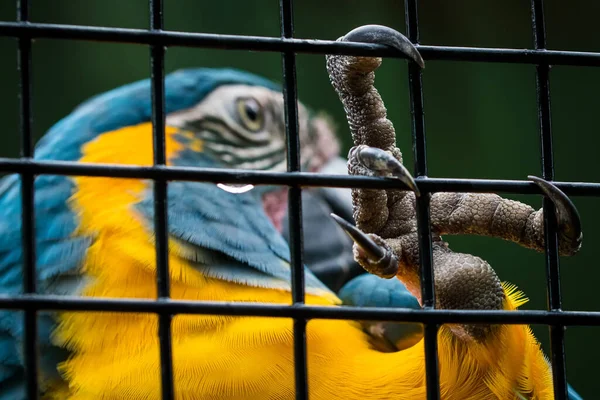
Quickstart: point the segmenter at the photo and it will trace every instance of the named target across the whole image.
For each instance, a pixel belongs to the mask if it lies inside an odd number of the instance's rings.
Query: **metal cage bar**
[[[158,301],[167,301],[170,296],[170,284],[168,250],[167,182],[164,178],[155,179],[153,183],[156,262],[156,272]],[[155,166],[164,166],[166,162],[165,135],[165,108],[164,75],[165,50],[163,45],[154,44],[150,46],[153,143],[153,160]],[[160,354],[161,386],[163,400],[170,400],[174,398],[173,368],[171,330],[172,315],[168,313],[158,313],[158,330]],[[149,0],[150,24],[150,31],[159,31],[164,28],[163,5],[163,0]]]
[[[565,311],[527,310],[505,311],[457,310],[436,309],[430,310],[415,310],[380,308],[370,308],[346,306],[338,308],[309,305],[281,305],[271,304],[233,303],[214,301],[198,301],[176,300],[162,301],[127,298],[102,298],[48,295],[34,295],[0,296],[0,309],[25,310],[48,310],[141,313],[159,313],[201,315],[247,316],[262,317],[349,320],[365,320],[410,322],[428,324],[447,324],[451,323],[466,324],[531,324],[577,326],[600,326],[600,311]]]
[[[418,232],[422,307],[426,310],[435,309],[435,293],[430,216],[430,192],[422,192],[421,196],[416,199],[416,212]],[[415,174],[417,178],[427,176],[427,158],[423,98],[422,71],[415,63],[409,62],[409,89]],[[435,324],[424,324],[424,341],[426,384],[427,400],[439,400],[440,396],[437,336],[439,325]],[[418,13],[416,0],[405,0],[405,19],[408,38],[414,43],[419,43]]]
[[[159,32],[140,29],[98,27],[75,25],[36,23],[25,24],[17,22],[0,22],[0,36],[32,38],[44,38],[95,41],[144,45],[154,44],[172,47],[193,47],[276,52],[291,51],[298,53],[355,55],[370,56],[404,57],[382,45],[360,43],[338,42],[329,40],[299,39],[271,37],[164,31]],[[549,50],[462,47],[446,46],[422,46],[416,46],[426,60],[435,60],[537,64],[543,62],[555,65],[590,66],[600,66],[600,53],[592,52]]]
[[[300,172],[300,149],[296,76],[296,68],[295,53],[289,50],[282,52],[283,88],[287,150],[287,172]],[[302,257],[303,245],[302,216],[302,195],[300,185],[291,185],[288,190],[288,204],[292,294],[292,302],[295,306],[304,304],[305,300],[304,269]],[[294,318],[293,328],[294,350],[294,362],[296,399],[304,400],[308,398],[307,355],[306,330],[307,320],[303,318]],[[280,0],[279,5],[280,10],[281,38],[292,38],[294,33],[293,6],[292,0]]]
[[[224,183],[255,184],[316,187],[322,186],[333,187],[349,187],[379,189],[387,189],[398,188],[398,181],[393,179],[358,176],[347,176],[300,172],[285,173],[228,169],[155,166],[151,167],[95,163],[83,163],[67,161],[56,161],[24,160],[0,157],[0,172],[20,173],[27,172],[39,175],[45,174],[150,179],[162,179],[188,181],[203,181],[215,183]],[[465,179],[416,177],[420,190],[430,192],[490,192],[520,194],[543,194],[535,184],[529,181],[490,179]],[[600,197],[600,183],[584,182],[565,182],[553,181],[553,184],[570,196]]]
[[[17,0],[17,22],[0,22],[0,36],[17,37],[18,47],[21,153],[20,159],[0,158],[0,172],[20,173],[22,185],[23,294],[15,296],[0,295],[0,309],[24,311],[24,356],[28,398],[38,398],[37,345],[37,312],[46,310],[154,313],[158,315],[162,390],[163,399],[174,398],[171,332],[172,316],[178,314],[203,314],[293,318],[296,398],[308,399],[306,347],[306,324],[309,319],[383,320],[424,323],[425,327],[425,350],[428,399],[440,399],[437,357],[437,330],[440,325],[448,323],[543,324],[550,326],[552,351],[553,380],[556,399],[566,399],[564,326],[600,326],[600,312],[562,311],[556,225],[552,204],[544,198],[547,279],[548,283],[548,311],[487,311],[435,309],[429,201],[430,194],[436,192],[497,192],[521,194],[542,194],[537,186],[529,181],[427,178],[426,145],[423,109],[422,74],[415,65],[409,63],[409,81],[416,182],[424,196],[417,201],[423,310],[415,310],[349,307],[337,308],[306,305],[302,256],[302,229],[301,186],[380,188],[397,188],[397,180],[367,177],[324,175],[300,172],[295,53],[337,54],[398,57],[398,53],[382,45],[316,40],[297,39],[293,37],[293,0],[280,0],[281,38],[164,31],[162,0],[149,0],[150,30],[35,23],[29,22],[29,0]],[[31,41],[35,38],[45,38],[130,43],[150,46],[154,164],[150,167],[33,160],[31,93]],[[292,305],[184,301],[169,299],[167,180],[190,180],[211,182],[283,185],[289,187],[290,245],[292,284]],[[35,247],[34,176],[44,174],[138,178],[154,180],[154,219],[156,234],[157,300],[93,298],[36,294]],[[166,167],[164,68],[165,46],[180,46],[282,52],[282,62],[288,158],[288,173],[219,169]],[[600,53],[546,50],[543,0],[531,0],[534,49],[504,49],[418,45],[419,38],[417,0],[405,0],[405,18],[409,37],[427,60],[519,63],[536,65],[536,80],[543,174],[546,179],[554,179],[550,111],[549,70],[551,65],[600,66]],[[552,182],[568,195],[600,197],[600,182]]]
[[[36,291],[36,254],[35,231],[34,186],[35,175],[30,172],[23,172],[20,174],[21,180],[21,201],[22,225],[21,229],[23,260],[23,293],[33,295]],[[32,159],[34,154],[32,131],[31,74],[31,38],[18,38],[18,52],[17,65],[19,76],[20,124],[20,155],[22,159]],[[26,385],[26,391],[28,399],[38,399],[38,391],[37,312],[33,310],[23,310],[23,346],[24,366]],[[21,23],[28,23],[30,18],[30,5],[29,0],[17,0],[17,20]]]
[[[551,121],[551,107],[549,81],[550,65],[546,63],[541,63],[536,66],[536,84],[538,115],[539,122],[542,166],[544,179],[554,180],[554,168]],[[548,198],[544,197],[543,202],[546,267],[548,302],[548,310],[560,312],[562,307],[560,287],[560,273],[558,253],[558,245],[556,215],[553,204]],[[568,398],[566,373],[565,356],[564,326],[556,325],[550,325],[551,358],[554,393],[555,399],[564,400]],[[532,28],[535,50],[546,50],[546,36],[543,4],[543,0],[531,0]]]

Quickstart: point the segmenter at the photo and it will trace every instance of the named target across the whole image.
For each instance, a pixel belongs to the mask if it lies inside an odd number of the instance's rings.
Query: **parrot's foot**
[[[352,190],[353,211],[356,227],[334,216],[335,220],[354,240],[354,258],[366,271],[383,278],[391,278],[394,274],[418,300],[420,295],[420,249],[417,231],[418,225],[415,197],[406,191],[411,189],[418,197],[419,191],[414,180],[402,164],[402,153],[396,146],[396,133],[380,95],[375,86],[375,72],[383,60],[377,57],[326,55],[327,69],[331,83],[343,104],[354,145],[349,154],[348,171],[350,175],[394,177],[407,186],[385,190],[356,188]],[[437,308],[463,310],[502,310],[507,303],[507,293],[495,271],[485,260],[471,254],[453,253],[441,235],[475,234],[501,238],[538,251],[544,250],[544,210],[534,210],[531,206],[490,193],[471,193],[437,192],[430,197],[431,241]],[[555,205],[560,255],[572,255],[578,251],[582,241],[581,225],[577,211],[569,199],[551,183],[534,177],[529,177]],[[423,68],[423,59],[407,38],[390,28],[368,25],[355,29],[337,40],[341,41],[375,43],[391,46]],[[494,329],[474,324],[450,324],[450,328],[457,338],[482,342],[493,336]],[[373,329],[381,331],[381,326],[374,324]],[[378,332],[369,331],[372,337]]]
[[[410,190],[414,191],[416,196],[420,195],[419,190],[413,178],[409,172],[399,160],[394,157],[391,153],[376,147],[372,147],[365,145],[360,145],[351,148],[348,155],[349,163],[352,167],[354,175],[393,177],[398,179],[406,185]]]
[[[392,250],[379,236],[371,234],[365,234],[357,228],[340,217],[332,213],[331,215],[340,226],[351,238],[354,242],[354,253],[356,261],[368,272],[377,276],[388,279],[394,277],[398,270],[398,259]]]
[[[554,204],[556,211],[557,223],[559,231],[559,244],[560,254],[567,255],[573,255],[580,249],[583,236],[579,214],[575,206],[565,193],[550,182],[538,177],[532,176],[527,177],[534,182]]]
[[[391,28],[380,25],[364,25],[349,32],[340,39],[343,41],[382,44],[387,45],[397,49],[407,56],[410,59],[414,61],[422,68],[424,68],[424,60],[418,51],[408,38],[407,38],[399,32]]]

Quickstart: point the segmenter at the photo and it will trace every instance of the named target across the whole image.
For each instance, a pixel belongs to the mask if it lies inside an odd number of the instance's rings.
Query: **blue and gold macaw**
[[[84,296],[152,298],[156,296],[154,280],[152,183],[144,180],[53,176],[39,176],[35,183],[37,270],[40,293]],[[172,292],[173,298],[213,300],[290,302],[289,248],[279,232],[286,204],[286,188],[259,187],[246,193],[231,194],[212,184],[189,182],[171,182],[168,189]],[[175,72],[165,79],[167,123],[166,145],[168,165],[243,168],[285,171],[286,165],[282,96],[278,86],[258,76],[235,70],[197,69]],[[139,374],[136,362],[149,362],[156,354],[154,333],[145,340],[143,332],[152,332],[156,317],[75,313],[45,313],[40,318],[40,335],[42,386],[49,395],[60,398],[124,398],[124,393],[136,394],[125,380]],[[89,100],[52,128],[36,147],[36,159],[143,165],[152,165],[150,83],[146,80],[117,89]],[[3,295],[21,292],[20,203],[20,183],[17,175],[4,178],[0,187],[0,287]],[[1,384],[5,398],[20,398],[24,389],[19,354],[22,323],[19,313],[2,311],[0,329]],[[227,318],[179,317],[173,323],[174,344],[195,329],[213,333],[224,328]],[[315,144],[331,135],[325,120],[309,117],[306,108],[299,106],[303,149],[316,149]],[[307,270],[307,292],[327,305],[338,302],[336,296]],[[310,170],[321,166],[330,155],[319,150],[302,154],[309,160],[304,167]],[[140,384],[141,392],[154,393],[158,386],[156,370],[146,376],[152,385]],[[186,352],[174,345],[175,361]],[[97,371],[104,368],[109,372],[104,383]],[[87,373],[92,373],[94,384],[90,388]],[[102,384],[112,385],[114,390],[107,390]],[[112,381],[120,375],[121,384]],[[122,371],[113,370],[119,364]]]
[[[152,181],[133,179],[41,175],[35,179],[36,256],[38,291],[45,294],[103,297],[156,298]],[[248,191],[228,186],[179,181],[168,183],[169,257],[172,298],[176,299],[243,302],[291,303],[289,249],[281,234],[285,216],[286,188],[261,186]],[[195,69],[174,72],[165,79],[166,107],[166,151],[169,165],[192,167],[246,168],[273,171],[285,171],[283,100],[278,86],[260,77],[236,70]],[[156,315],[145,314],[83,312],[43,312],[39,314],[40,388],[44,399],[160,399],[160,373]],[[294,397],[292,321],[287,319],[201,315],[178,315],[173,319],[172,336],[175,392],[178,399],[289,399]],[[315,320],[307,326],[309,390],[311,399],[423,398],[425,393],[424,360],[420,326],[412,324]],[[141,81],[92,98],[55,125],[39,142],[35,152],[37,160],[58,160],[135,165],[152,165],[151,95],[149,81]],[[336,307],[342,303],[363,306],[419,308],[419,302],[401,282],[364,274],[348,282],[337,295],[306,269],[306,303]],[[11,295],[21,293],[21,239],[20,180],[13,174],[0,182],[0,294]],[[22,359],[22,315],[17,311],[0,311],[0,400],[25,399]],[[505,386],[494,393],[511,393],[516,398],[549,398],[552,391],[548,366],[535,342],[524,332],[523,341],[532,347],[527,370],[502,372],[488,364],[484,372],[503,377]],[[336,159],[335,137],[326,119],[316,116],[299,104],[299,121],[303,166],[308,171],[326,170]],[[458,341],[440,341],[441,384],[444,399],[484,398],[485,380],[470,388],[464,380],[474,374],[461,363],[473,355]],[[324,194],[315,193],[315,204],[330,206]],[[353,273],[329,282],[332,287],[340,287]],[[515,391],[525,378],[532,391]],[[507,354],[507,359],[518,359],[522,354]],[[334,267],[348,262],[342,256]]]

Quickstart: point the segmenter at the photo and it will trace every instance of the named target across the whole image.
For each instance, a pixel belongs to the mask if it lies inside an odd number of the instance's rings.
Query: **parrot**
[[[76,176],[39,175],[34,182],[37,293],[88,297],[156,299],[157,295],[154,226],[153,181],[141,179]],[[171,298],[185,300],[291,304],[290,253],[285,237],[287,188],[262,185],[243,191],[234,186],[192,181],[169,181],[167,195],[169,271]],[[234,168],[281,172],[286,171],[284,102],[279,84],[242,70],[199,68],[175,71],[165,77],[166,145],[167,165],[185,167]],[[161,399],[157,314],[63,311],[38,311],[39,387],[42,399]],[[209,315],[175,315],[172,322],[173,379],[176,399],[282,399],[295,398],[292,319]],[[308,387],[311,399],[424,398],[425,392],[422,328],[419,324],[315,319],[307,324]],[[153,162],[151,81],[143,79],[88,99],[48,130],[36,145],[35,160],[150,166]],[[348,237],[338,235],[332,240],[339,252],[333,258],[321,242],[309,240],[305,259],[315,264],[314,272],[305,267],[306,304],[333,307],[346,305],[420,309],[419,298],[402,279],[386,279],[367,267]],[[21,187],[19,175],[9,175],[0,180],[0,296],[22,294]],[[0,400],[27,398],[22,353],[23,317],[20,311],[0,310]],[[335,133],[328,119],[297,103],[302,169],[309,172],[339,170]],[[480,398],[482,381],[473,389],[463,381],[472,374],[473,355],[458,338],[448,347],[440,346],[440,365],[453,365],[453,369],[441,368],[442,397],[450,399]],[[530,381],[533,392],[511,392],[515,398],[550,398],[552,390],[549,369],[531,335],[523,328],[533,358],[527,361],[531,374],[511,375],[490,367],[490,377],[501,376],[511,391]],[[348,210],[348,192],[333,190],[307,190],[302,200],[321,206],[318,212],[303,214],[315,223],[323,212]],[[513,294],[513,304],[521,304],[523,298]]]

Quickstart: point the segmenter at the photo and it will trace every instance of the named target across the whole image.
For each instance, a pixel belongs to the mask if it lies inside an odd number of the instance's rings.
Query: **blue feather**
[[[390,279],[386,279],[370,274],[362,274],[349,282],[340,289],[339,296],[344,304],[362,307],[408,308],[413,309],[421,309],[418,299],[412,295],[401,281],[395,278]]]
[[[91,241],[90,238],[72,236],[78,222],[73,212],[68,208],[67,203],[75,187],[70,178],[58,176],[39,176],[34,183],[35,193],[34,200],[35,204],[36,262],[36,270],[39,283],[43,285],[47,280],[63,274],[72,274],[78,267]],[[2,194],[0,198],[0,232],[1,236],[0,245],[0,290],[4,293],[21,293],[21,271],[22,265],[20,179],[9,176],[4,182]]]
[[[568,400],[583,400],[583,398],[573,389],[571,385],[567,384],[568,394]]]
[[[417,300],[397,278],[385,279],[369,274],[363,274],[351,280],[340,289],[339,296],[344,305],[363,307],[401,308],[420,309],[420,304]],[[361,321],[363,330],[369,334],[372,344],[382,351],[397,351],[410,347],[418,342],[423,337],[423,325],[415,323],[408,323],[377,321]]]
[[[21,316],[22,312],[6,311],[0,311],[0,386],[2,389],[0,392],[0,400],[17,400],[24,399],[23,370],[19,347],[13,328],[16,321],[22,321]]]
[[[11,375],[15,367],[20,366],[20,361],[17,355],[17,349],[16,342],[14,337],[8,334],[8,332],[0,330],[0,381],[7,376]],[[1,314],[0,318],[2,318]]]
[[[194,266],[207,276],[254,286],[290,290],[291,280],[289,247],[285,241],[269,220],[262,207],[259,196],[253,191],[241,194],[233,194],[225,192],[213,184],[193,182],[171,182],[168,187],[168,206],[169,234],[184,245],[189,259],[194,261]],[[137,210],[144,216],[149,230],[153,228],[154,209],[152,191],[148,190],[147,194],[141,202],[136,205]],[[306,268],[306,292],[321,295],[331,291]]]
[[[78,223],[76,216],[68,207],[67,202],[75,188],[72,181],[69,177],[55,176],[40,176],[35,180],[34,187],[36,256],[36,270],[39,292],[50,294],[77,294],[83,277],[77,272],[92,238],[73,236]],[[19,176],[13,175],[3,179],[0,184],[0,293],[4,295],[22,293],[22,265],[23,259],[21,235],[21,186]],[[0,400],[24,398],[24,385],[22,359],[21,360],[23,320],[22,312],[0,311],[0,385],[3,389],[0,393]],[[44,377],[57,377],[56,364],[69,356],[65,350],[56,347],[49,341],[56,322],[50,313],[44,312],[38,314],[39,328],[40,368]],[[70,287],[56,284],[63,281],[65,277],[69,277]]]
[[[0,392],[0,400],[17,400],[26,399],[25,387],[23,384],[24,378],[23,371],[17,372],[9,378],[0,381],[2,384],[2,389]]]

